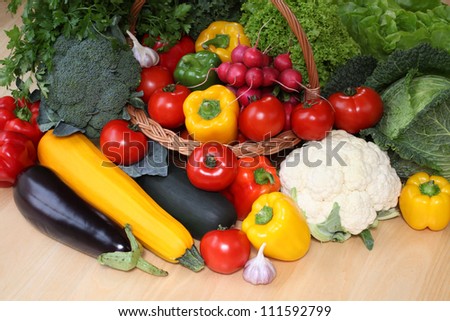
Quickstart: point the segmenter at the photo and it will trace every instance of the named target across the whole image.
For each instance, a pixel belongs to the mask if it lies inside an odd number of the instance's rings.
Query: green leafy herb
[[[311,45],[321,84],[324,85],[332,72],[350,58],[360,53],[360,48],[350,36],[339,18],[337,11],[338,7],[327,0],[318,1],[304,0],[285,0],[287,4],[295,15],[303,28]],[[258,39],[258,47],[263,50],[269,49],[268,53],[273,56],[289,52],[295,67],[301,70],[305,83],[308,83],[308,76],[302,51],[300,45],[285,19],[272,3],[267,0],[246,0],[242,6],[243,12],[241,20],[247,35],[254,44]]]
[[[184,0],[180,2],[188,3],[192,6],[192,10],[190,12],[190,16],[193,22],[192,26],[188,34],[195,39],[200,33],[200,32],[208,27],[210,23],[218,20],[222,20],[234,22],[238,22],[241,16],[241,6],[244,1],[242,0],[230,0],[226,1],[216,0]]]
[[[130,13],[134,0],[74,0],[68,1],[46,0],[11,0],[8,5],[8,10],[15,15],[23,3],[22,24],[6,31],[9,41],[7,47],[10,51],[10,55],[0,61],[0,86],[7,87],[13,91],[13,95],[17,97],[25,97],[34,83],[39,84],[46,71],[52,69],[53,46],[59,35],[80,40],[92,37],[97,34],[102,34],[112,25],[118,25],[123,34],[129,27],[129,22]],[[188,16],[190,5],[186,4],[180,4],[175,0],[160,1],[156,0],[148,0],[139,14],[137,29],[143,33],[151,33],[165,39],[179,38],[181,33],[185,33],[189,30],[191,21]],[[13,86],[17,78],[22,78],[24,85],[20,89]]]

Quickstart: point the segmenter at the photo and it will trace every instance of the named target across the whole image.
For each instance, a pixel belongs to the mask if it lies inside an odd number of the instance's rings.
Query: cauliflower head
[[[311,141],[292,151],[280,165],[279,175],[282,186],[281,191],[291,196],[295,190],[298,205],[304,211],[313,236],[322,241],[336,240],[343,241],[352,235],[357,235],[377,222],[377,211],[386,211],[397,206],[402,184],[396,172],[391,165],[388,155],[373,143],[357,137],[342,130],[333,130],[327,137],[320,141]],[[328,226],[329,238],[317,233],[319,224],[322,230]],[[340,233],[344,237],[335,237]]]

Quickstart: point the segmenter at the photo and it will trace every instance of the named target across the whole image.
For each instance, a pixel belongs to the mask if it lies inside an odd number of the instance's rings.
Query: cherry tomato
[[[173,75],[168,69],[160,66],[154,66],[147,68],[142,68],[141,75],[141,82],[136,91],[143,91],[143,95],[142,100],[147,104],[151,96],[156,89],[164,87],[170,84],[174,83]]]
[[[293,132],[300,138],[304,140],[320,140],[326,137],[327,133],[332,130],[334,122],[334,112],[332,107],[326,100],[319,98],[311,99],[297,105],[292,112],[291,117],[291,127]]]
[[[331,95],[328,99],[335,111],[335,127],[346,131],[353,134],[358,133],[360,130],[372,127],[378,123],[382,117],[384,108],[383,107],[383,102],[379,94],[373,88],[361,86],[356,88],[350,88],[342,92],[338,92]]]
[[[119,119],[108,121],[107,123],[103,128],[100,134],[100,147],[103,154],[114,163],[120,165],[130,165],[139,161],[145,157],[148,151],[147,137],[141,132],[136,130],[132,124],[125,120]]]
[[[260,141],[269,139],[277,135],[283,130],[285,123],[285,113],[283,105],[275,96],[267,96],[251,103],[243,109],[239,116],[239,128],[243,135],[254,141]]]
[[[197,188],[209,191],[221,191],[230,185],[233,181],[237,174],[238,168],[238,161],[236,156],[231,149],[224,145],[217,142],[207,142],[194,149],[187,161],[186,170],[190,182]]]
[[[232,228],[232,229],[208,231],[202,238],[200,244],[200,251],[207,267],[215,272],[225,274],[231,274],[243,268],[250,256],[251,246],[246,234],[242,230]]]
[[[171,84],[161,88],[159,88],[152,94],[148,103],[148,112],[151,118],[160,124],[162,127],[172,129],[177,128],[184,124],[185,120],[185,116],[183,110],[183,102],[190,93],[190,90],[185,86],[177,84]]]

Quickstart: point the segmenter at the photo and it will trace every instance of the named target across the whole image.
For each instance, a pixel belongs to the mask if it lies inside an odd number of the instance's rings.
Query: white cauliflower
[[[295,191],[298,205],[304,211],[313,236],[322,241],[344,241],[352,235],[359,235],[377,222],[377,211],[387,211],[397,206],[402,184],[395,170],[391,167],[388,155],[376,145],[341,130],[334,130],[324,140],[317,142],[310,142],[291,152],[281,164],[279,174],[283,193],[290,195]]]

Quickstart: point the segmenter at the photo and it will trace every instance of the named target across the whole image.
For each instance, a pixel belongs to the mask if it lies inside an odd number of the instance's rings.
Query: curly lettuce
[[[325,84],[331,73],[351,57],[358,55],[361,51],[356,42],[351,38],[337,13],[338,7],[327,0],[320,1],[302,0],[285,0],[287,4],[297,18],[305,32],[312,49],[321,85]],[[258,43],[258,48],[262,50],[268,50],[269,54],[273,56],[282,53],[290,52],[294,67],[301,71],[305,82],[308,83],[308,76],[302,50],[295,36],[289,27],[287,22],[281,14],[269,0],[246,0],[242,6],[242,16],[240,21],[253,44]]]

